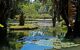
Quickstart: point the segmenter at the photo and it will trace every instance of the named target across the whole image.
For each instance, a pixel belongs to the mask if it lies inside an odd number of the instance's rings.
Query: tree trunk
[[[68,14],[68,0],[67,1],[63,0],[61,0],[61,15],[65,22],[67,27],[67,32],[65,37],[63,38],[67,39],[71,39],[73,35],[72,36],[73,32],[71,26],[69,26],[69,24],[68,17],[69,19]]]
[[[67,11],[69,10],[69,7],[68,7],[69,5],[68,5],[68,1],[66,2],[66,4],[62,6],[62,11],[61,14],[62,14],[62,17],[64,20],[65,21],[68,30],[67,30],[66,36],[65,37],[66,39],[74,39],[78,37],[80,37],[80,33],[79,33],[80,31],[79,30],[80,30],[80,21],[78,21],[78,18],[79,16],[78,16],[78,12],[77,15],[74,14],[69,14],[69,13],[74,13],[75,11],[73,12],[70,10],[70,12]],[[72,20],[71,21],[69,21],[70,18],[74,19],[75,21],[73,25]],[[65,5],[67,5],[67,7],[66,8],[68,8],[68,9],[63,8],[65,7]],[[73,7],[73,8],[77,8],[77,7]],[[62,4],[65,3],[64,1]],[[70,24],[71,26],[69,26]],[[73,18],[73,17],[75,17]],[[73,1],[72,1],[73,2]],[[74,2],[75,3],[75,2]],[[72,7],[71,7],[72,8]]]
[[[7,18],[5,16],[5,12],[3,11],[7,11],[5,9],[5,5],[4,1],[0,1],[0,24],[1,24],[5,27],[1,28],[0,26],[0,47],[4,46],[8,46],[7,33],[7,23],[6,25]]]
[[[6,23],[7,19],[1,18],[0,19],[0,24],[4,25],[4,27],[2,29],[0,26],[0,46],[8,46],[10,44],[8,44],[7,31],[7,21]]]
[[[4,46],[9,46],[9,43],[7,35],[7,20],[9,16],[10,15],[11,15],[11,14],[8,13],[10,13],[13,11],[9,10],[14,8],[10,6],[12,6],[12,4],[11,2],[10,4],[11,0],[0,0],[0,24],[1,24],[5,27],[1,28],[0,26],[0,48]],[[14,16],[11,16],[11,18],[12,17]],[[13,14],[15,13],[12,13]],[[10,12],[10,11],[11,11],[11,12]]]
[[[80,38],[80,0],[76,0],[77,11],[76,20],[74,24],[75,24],[74,27],[74,32],[73,37],[76,38]]]
[[[24,17],[22,12],[19,20],[20,24],[18,25],[23,26],[24,24]]]

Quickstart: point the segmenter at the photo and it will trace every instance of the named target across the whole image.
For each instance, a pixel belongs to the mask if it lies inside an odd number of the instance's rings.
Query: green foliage
[[[67,28],[64,24],[63,25],[64,21],[60,21],[62,22],[55,24],[57,25],[53,28],[53,32],[54,31],[57,33],[66,33],[67,32]]]
[[[36,10],[38,11],[40,8],[42,4],[37,0],[37,1],[33,3],[35,7]]]
[[[38,13],[36,10],[36,8],[34,4],[25,4],[23,3],[18,5],[21,10],[24,14],[24,16],[26,16],[28,18],[32,18],[33,17],[34,18],[40,15]]]
[[[50,8],[51,10],[51,6],[49,6],[49,4],[52,5],[50,3],[52,2],[49,2],[44,5],[40,2],[38,1],[40,0],[38,0],[32,3],[27,2],[27,3],[20,2],[18,5],[18,6],[20,9],[22,13],[23,11],[25,17],[26,16],[28,18],[35,18],[33,19],[38,18],[42,18],[45,17],[43,18],[50,17],[49,13],[48,15]],[[43,14],[45,15],[42,15]]]

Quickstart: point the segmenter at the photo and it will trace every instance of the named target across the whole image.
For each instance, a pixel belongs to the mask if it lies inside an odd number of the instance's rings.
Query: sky
[[[34,2],[36,0],[31,0],[29,1]]]

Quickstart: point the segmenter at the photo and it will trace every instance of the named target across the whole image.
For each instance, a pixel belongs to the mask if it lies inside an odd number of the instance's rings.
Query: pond
[[[50,41],[51,38],[55,38],[53,37],[53,32],[51,30],[49,31],[49,29],[52,29],[52,27],[49,26],[49,27],[40,27],[39,29],[36,29],[36,30],[12,30],[12,31],[11,30],[9,34],[12,34],[9,39],[12,47],[13,46],[14,49],[14,46],[15,46],[16,49],[18,48],[19,50],[24,50],[26,46],[26,49],[28,50],[29,49],[30,50],[31,47],[33,47],[34,48],[34,50],[37,50],[37,49],[41,48],[41,50],[44,50],[44,49],[52,49],[53,48],[53,45],[52,44],[54,43],[52,41]],[[35,48],[35,46],[38,48]],[[12,44],[13,42],[14,44]],[[42,45],[42,44],[44,44]],[[15,45],[13,46],[13,45]],[[30,48],[29,47],[30,46]],[[46,42],[46,43],[45,42]],[[19,44],[20,43],[20,44]],[[21,46],[20,45],[21,45]],[[20,46],[20,47],[19,47]]]
[[[39,50],[52,49],[53,47],[53,42],[49,39],[54,38],[53,36],[49,36],[40,31],[34,31],[30,33],[32,35],[25,37],[27,36],[20,38],[22,39],[18,41],[21,41],[25,43],[23,47],[22,46],[21,50],[27,50],[25,49],[30,50]]]
[[[61,41],[58,39],[58,37],[61,39],[63,38],[63,36],[59,36],[64,34],[61,34],[61,31],[63,31],[61,28],[60,24],[57,25],[57,24],[55,28],[52,27],[52,20],[51,19],[39,19],[39,20],[36,20],[32,22],[32,21],[25,21],[25,25],[27,23],[28,24],[28,23],[31,23],[34,24],[36,22],[36,24],[38,24],[39,26],[38,29],[34,29],[34,30],[11,30],[9,31],[9,36],[10,38],[9,39],[10,42],[9,41],[10,45],[12,48],[15,48],[16,50],[26,50],[27,49],[27,50],[32,50],[31,48],[34,48],[33,50],[39,50],[40,49],[40,50],[48,50],[49,49],[50,50],[50,49],[54,49],[56,45],[53,45],[54,43],[56,43],[57,40],[57,43],[59,43],[59,45],[60,47],[57,48],[61,48],[60,43]],[[58,36],[56,36],[57,34]],[[18,22],[17,23],[18,24]],[[56,33],[58,33],[56,34]],[[15,22],[14,22],[15,23]],[[59,25],[59,26],[58,25]],[[65,29],[64,29],[65,30]],[[59,34],[59,35],[58,34]],[[36,48],[37,47],[37,48]]]
[[[69,50],[70,48],[67,47],[77,46],[80,44],[75,44],[71,42],[64,42],[66,43],[60,41],[62,40],[60,39],[63,38],[61,35],[57,36],[59,37],[55,36],[55,31],[53,34],[53,27],[51,26],[47,27],[49,26],[43,27],[42,26],[37,29],[33,30],[13,30],[9,32],[9,42],[12,49],[13,47],[13,50],[27,50],[25,49],[30,50],[32,50],[32,48],[35,50],[39,49],[37,50],[41,49],[39,50],[54,50],[56,48],[61,49],[62,48],[65,50]],[[65,49],[64,48],[66,48],[68,49]],[[60,34],[60,32],[58,33]],[[58,30],[59,30],[59,29],[58,28]],[[60,38],[60,37],[61,37],[61,38]]]

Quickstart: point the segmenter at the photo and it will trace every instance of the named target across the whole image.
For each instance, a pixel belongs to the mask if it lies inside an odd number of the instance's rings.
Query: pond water
[[[13,36],[11,36],[11,38],[9,38],[10,39],[10,43],[15,43],[15,45],[14,46],[16,47],[17,43],[22,43],[22,44],[20,44],[22,46],[19,48],[19,50],[24,50],[24,49],[26,50],[27,49],[27,50],[33,50],[31,48],[33,48],[34,50],[37,50],[37,49],[39,50],[40,49],[40,50],[44,50],[44,49],[52,49],[53,48],[53,45],[52,44],[54,43],[48,39],[55,38],[53,37],[53,33],[52,33],[53,32],[48,30],[50,28],[53,28],[49,26],[49,27],[41,27],[42,28],[36,29],[36,30],[23,30],[21,31],[21,30],[12,30],[12,31],[10,31],[10,34],[13,34]],[[18,45],[16,49],[18,48]],[[13,45],[13,44],[10,44]],[[37,46],[35,47],[35,46]],[[38,47],[36,48],[36,47]],[[40,48],[41,48],[41,49]]]
[[[40,21],[37,21],[38,26],[39,24],[39,28],[34,30],[10,30],[9,35],[10,39],[9,37],[11,47],[14,48],[16,48],[16,50],[27,50],[25,49],[30,50],[40,50],[38,49],[43,50],[48,50],[49,48],[49,50],[53,48],[54,50],[54,45],[53,44],[54,42],[52,41],[55,41],[56,37],[55,39],[56,31],[53,32],[52,21],[50,20],[39,20]],[[26,21],[25,23],[29,22],[30,24],[30,21]],[[32,21],[31,22],[32,24]],[[18,23],[17,22],[17,24],[18,24]],[[57,27],[56,26],[56,28],[57,28]],[[59,30],[59,29],[58,28],[58,30]],[[58,31],[57,30],[57,32],[58,32]],[[59,31],[59,33],[60,33],[60,32]],[[53,39],[54,40],[52,40],[52,39]]]
[[[26,44],[20,49],[23,50],[45,50],[53,48],[54,47],[48,46],[43,46],[31,43],[30,44]]]
[[[61,48],[62,45],[63,47],[68,47],[67,45],[70,44],[70,43],[67,44],[67,43],[63,43],[60,40],[57,40],[57,43],[54,42],[56,41],[56,37],[55,36],[53,36],[55,33],[53,33],[53,27],[51,26],[48,27],[48,26],[44,27],[41,26],[40,28],[34,30],[13,30],[9,32],[9,41],[10,41],[10,46],[11,46],[11,48],[13,48],[13,50],[39,50],[40,49],[40,50],[54,50],[55,49],[55,45],[56,47],[60,47]],[[62,50],[69,50],[70,48],[62,49]],[[74,47],[72,49],[75,48]],[[58,43],[58,45],[57,44]],[[61,43],[62,43],[62,44]],[[56,45],[57,45],[57,46]],[[70,46],[70,45],[69,45]]]
[[[30,50],[39,50],[52,49],[53,47],[53,42],[49,39],[54,38],[56,37],[49,36],[40,31],[32,31],[30,34],[32,35],[28,36],[22,37],[20,41],[24,42],[25,43],[21,49],[22,50],[27,50],[25,49]]]

